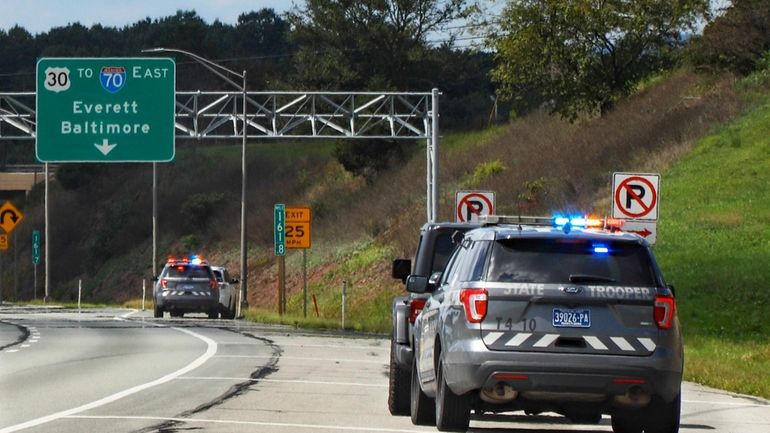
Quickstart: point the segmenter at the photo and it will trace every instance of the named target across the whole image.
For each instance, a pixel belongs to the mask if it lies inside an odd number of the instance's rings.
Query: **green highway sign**
[[[174,160],[175,74],[175,62],[169,58],[40,58],[37,63],[36,79],[37,85],[37,109],[36,152],[40,162],[161,162]]]
[[[39,230],[32,230],[32,263],[35,265],[39,264],[40,260],[41,240],[41,234]]]
[[[285,204],[274,204],[274,251],[276,256],[284,256],[286,252],[285,237]]]

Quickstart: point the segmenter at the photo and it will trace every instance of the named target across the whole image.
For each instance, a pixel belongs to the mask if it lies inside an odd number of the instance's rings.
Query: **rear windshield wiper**
[[[585,274],[570,274],[569,278],[570,282],[577,283],[602,282],[615,282],[616,280],[612,278],[606,276]]]

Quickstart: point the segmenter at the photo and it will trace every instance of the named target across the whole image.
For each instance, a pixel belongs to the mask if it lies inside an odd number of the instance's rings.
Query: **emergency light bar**
[[[479,221],[484,225],[515,224],[517,224],[547,226],[553,226],[553,217],[522,216],[491,215],[479,216]]]
[[[604,229],[612,231],[618,231],[622,226],[624,221],[620,219],[608,218],[600,218],[581,216],[561,216],[559,215],[551,217],[523,216],[487,215],[479,218],[480,222],[484,225],[498,225],[502,224],[523,225],[548,226],[567,229],[572,228],[583,228]]]
[[[172,257],[174,256],[169,256],[167,260],[167,264],[173,264],[171,265],[182,264],[189,264],[198,265],[207,264],[207,261],[200,256],[196,255],[193,255],[189,257],[184,257],[179,259]]]

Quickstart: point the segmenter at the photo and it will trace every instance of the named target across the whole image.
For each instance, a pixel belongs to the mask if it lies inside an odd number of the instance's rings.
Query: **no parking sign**
[[[495,193],[491,191],[458,191],[456,194],[456,222],[478,222],[480,217],[494,214],[495,206]]]
[[[641,174],[625,173],[613,173],[613,218],[627,219],[650,220],[655,221],[658,219],[659,185],[660,175],[656,174],[645,173]]]

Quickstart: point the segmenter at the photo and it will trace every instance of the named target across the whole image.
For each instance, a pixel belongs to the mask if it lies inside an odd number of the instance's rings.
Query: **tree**
[[[684,42],[684,32],[693,29],[698,20],[706,16],[708,9],[708,0],[511,0],[503,11],[499,32],[489,38],[490,45],[496,50],[497,65],[491,76],[500,86],[499,90],[502,96],[515,98],[532,89],[551,105],[552,111],[572,120],[582,113],[607,112],[618,98],[628,94],[639,80],[672,64],[677,50]]]
[[[745,76],[760,67],[767,67],[770,54],[770,0],[735,0],[731,7],[727,9],[724,15],[716,19],[705,27],[703,36],[693,48],[693,58],[695,63],[700,66],[710,66],[722,69],[727,69]]]
[[[406,90],[418,79],[429,74],[420,70],[420,59],[427,48],[426,35],[466,13],[464,0],[306,0],[304,9],[295,9],[288,18],[294,29],[294,38],[299,48],[296,61],[295,81],[308,88],[342,90],[387,89]]]

